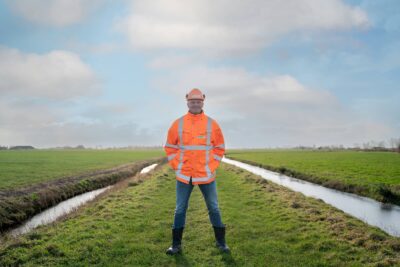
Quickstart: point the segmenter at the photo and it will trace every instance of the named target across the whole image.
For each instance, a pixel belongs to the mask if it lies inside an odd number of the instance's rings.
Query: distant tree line
[[[368,142],[365,142],[360,145],[361,144],[355,144],[354,147],[357,148],[365,150],[383,150],[396,151],[400,153],[400,138],[390,138],[387,142],[383,141],[376,141],[372,140]]]
[[[361,143],[356,143],[351,147],[346,147],[341,144],[337,145],[317,146],[305,146],[301,145],[294,147],[295,149],[312,150],[345,150],[368,151],[389,151],[396,152],[400,153],[400,138],[391,138],[387,141],[377,141],[373,140],[366,142]],[[97,146],[93,149],[150,149],[163,148],[163,144],[160,146],[130,146],[116,147],[118,146],[108,147]],[[32,146],[27,145],[23,146],[21,145],[19,146],[0,146],[0,150],[7,150],[30,149],[36,149]],[[75,146],[67,146],[53,147],[53,149],[88,149],[83,145],[79,145]]]
[[[78,145],[74,147],[73,146],[69,146],[55,147],[55,149],[85,149],[84,145]]]
[[[387,142],[383,141],[375,141],[373,140],[359,144],[360,143],[356,143],[351,147],[345,147],[341,144],[337,145],[319,146],[304,146],[300,145],[295,147],[297,149],[301,149],[308,150],[306,149],[316,150],[314,149],[323,150],[345,150],[368,151],[389,151],[396,152],[400,153],[400,138],[390,138]]]
[[[11,147],[5,146],[0,146],[0,150],[13,150],[28,149],[36,149],[32,146],[28,146],[28,145],[26,146],[9,146]]]
[[[127,149],[125,150],[134,149],[162,149],[164,145],[144,146],[145,145],[137,146],[139,145],[133,146],[123,146],[117,147],[119,146],[104,147],[100,145],[93,148],[88,148],[91,149],[106,149],[110,150],[115,149]],[[0,150],[8,150],[27,149],[37,149],[32,146],[1,146],[0,144]],[[82,145],[78,145],[76,146],[64,146],[50,147],[46,149],[89,149]]]

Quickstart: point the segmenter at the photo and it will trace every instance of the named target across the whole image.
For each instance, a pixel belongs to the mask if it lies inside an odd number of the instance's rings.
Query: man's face
[[[189,113],[190,112],[194,114],[198,114],[201,113],[203,107],[204,101],[202,100],[192,99],[187,101],[187,105],[189,109]]]

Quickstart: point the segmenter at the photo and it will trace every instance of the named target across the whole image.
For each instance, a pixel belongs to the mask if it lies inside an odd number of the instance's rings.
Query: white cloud
[[[89,145],[112,145],[112,142],[129,144],[129,137],[135,142],[135,137],[142,133],[135,133],[137,126],[127,123],[122,126],[115,125],[127,112],[131,112],[132,108],[126,104],[107,102],[98,102],[101,95],[101,83],[90,66],[84,63],[77,54],[66,51],[57,50],[42,54],[30,53],[24,53],[18,50],[0,46],[0,145],[16,145],[27,144],[41,147],[84,144]],[[121,133],[122,129],[127,133]]]
[[[16,145],[32,145],[39,148],[61,146],[67,145],[74,146],[81,144],[92,147],[97,146],[104,146],[148,145],[161,144],[166,126],[148,128],[132,121],[132,107],[126,105],[107,102],[101,103],[89,101],[83,97],[78,101],[72,101],[51,100],[51,102],[41,101],[37,99],[15,98],[6,97],[8,98],[0,98],[0,146],[5,145],[11,146]]]
[[[246,53],[256,51],[280,37],[293,32],[337,30],[368,27],[369,23],[366,13],[359,8],[347,5],[338,0],[326,0],[322,1],[312,0],[266,1],[262,0],[246,1],[222,1],[200,0],[178,1],[165,0],[149,1],[133,1],[132,13],[119,23],[118,27],[121,31],[125,32],[134,48],[147,50],[152,49],[197,49],[206,54],[219,53]]]
[[[10,131],[10,137],[18,135],[27,133],[26,128],[37,127],[44,124],[50,123],[58,119],[60,112],[60,108],[55,107],[51,109],[47,104],[37,101],[26,100],[22,98],[14,98],[6,97],[8,98],[1,97],[0,102],[0,125],[2,125],[1,130],[4,131]],[[4,142],[6,139],[0,139]]]
[[[156,77],[153,85],[161,90],[175,95],[183,99],[184,94],[193,87],[200,88],[206,95],[205,105],[204,109],[210,116],[215,118],[226,131],[227,144],[233,144],[237,147],[289,145],[328,145],[337,144],[350,145],[370,140],[380,140],[389,138],[396,133],[393,129],[378,121],[366,119],[353,110],[341,104],[339,100],[327,90],[310,88],[300,82],[290,75],[268,75],[251,73],[241,68],[226,67],[212,68],[204,66],[194,66],[179,70],[175,70],[167,75]]]
[[[199,65],[195,66],[187,66],[180,70],[174,70],[173,73],[162,77],[155,77],[155,87],[162,89],[178,94],[184,95],[184,91],[192,87],[204,88],[206,92],[207,103],[227,105],[235,109],[248,110],[252,108],[249,103],[262,103],[265,105],[274,105],[283,103],[306,106],[313,109],[315,105],[324,107],[336,105],[337,101],[335,97],[327,91],[319,90],[314,90],[307,88],[290,75],[260,75],[249,72],[243,68],[237,67],[225,67],[211,68],[206,66]],[[258,104],[253,107],[259,109]],[[242,101],[231,101],[240,99]]]
[[[28,53],[24,53],[16,49],[12,49],[0,46],[0,95],[11,95],[37,97],[60,99],[72,98],[83,95],[97,95],[100,91],[99,82],[91,68],[82,61],[78,55],[67,51],[57,50],[44,54]]]
[[[164,134],[162,129],[166,129],[167,125],[151,127],[147,125],[139,125],[139,120],[145,120],[142,113],[145,107],[132,106],[132,101],[115,101],[108,99],[101,94],[103,85],[94,72],[77,54],[71,52],[59,50],[41,54],[31,53],[25,53],[18,50],[0,46],[0,145],[32,145],[36,147],[61,146],[66,145],[106,146],[147,145],[161,144]]]
[[[17,1],[7,0],[7,2],[14,12],[28,20],[35,23],[60,27],[66,26],[80,22],[88,15],[94,11],[105,0],[49,0],[45,1],[39,0],[19,0]]]

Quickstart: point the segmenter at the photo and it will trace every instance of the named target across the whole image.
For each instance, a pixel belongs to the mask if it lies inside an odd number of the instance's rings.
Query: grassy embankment
[[[155,150],[74,150],[49,150],[41,149],[39,150],[0,150],[0,190],[18,188],[36,183],[59,179],[60,177],[69,176],[101,170],[105,170],[123,164],[139,160],[142,160],[165,156],[165,152],[159,149]]]
[[[35,150],[31,151],[1,151],[0,156],[0,232],[21,223],[39,212],[64,200],[79,194],[106,186],[133,175],[147,165],[164,160],[161,150],[133,150],[129,151],[119,150],[66,150],[60,151]]]
[[[187,213],[186,229],[183,235],[183,254],[171,257],[165,254],[165,250],[171,243],[171,227],[175,205],[175,175],[168,165],[162,166],[141,183],[133,181],[118,190],[104,194],[99,199],[84,206],[57,223],[39,228],[17,240],[6,240],[0,247],[0,266],[6,266],[15,264],[29,266],[85,266],[89,265],[112,266],[173,266],[178,265],[191,266],[336,266],[400,266],[400,238],[395,238],[374,227],[368,225],[322,202],[292,191],[232,166],[222,163],[218,171],[217,183],[219,202],[223,221],[227,226],[227,242],[233,252],[229,255],[222,255],[214,246],[214,238],[206,207],[199,188],[193,190]]]
[[[292,150],[271,150],[230,150],[226,152],[226,157],[258,166],[290,176],[313,182],[331,188],[373,198],[379,201],[392,203],[400,205],[400,153],[388,152],[366,152],[344,151],[314,151]]]

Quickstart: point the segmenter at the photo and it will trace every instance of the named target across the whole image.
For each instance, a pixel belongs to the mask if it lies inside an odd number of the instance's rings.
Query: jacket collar
[[[203,120],[205,117],[204,110],[202,110],[202,112],[198,114],[194,114],[189,111],[188,111],[186,115],[187,115],[190,120]]]

